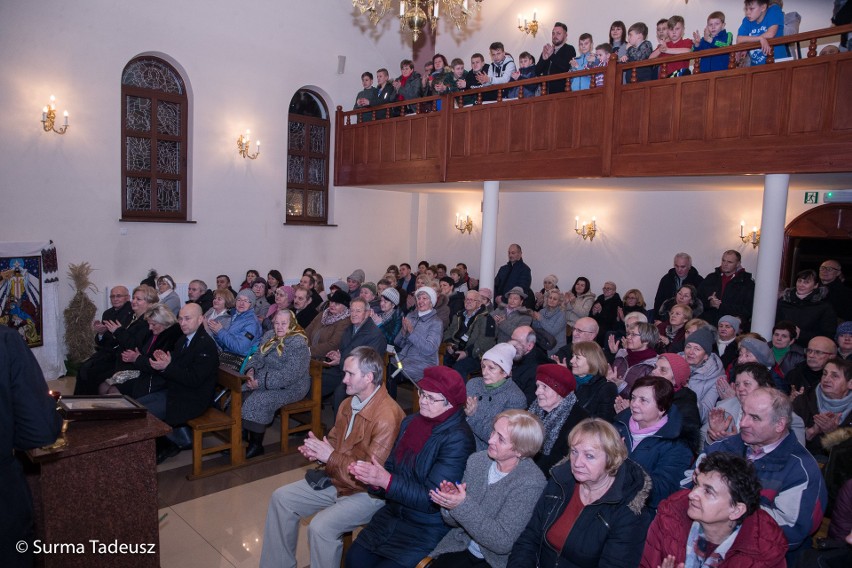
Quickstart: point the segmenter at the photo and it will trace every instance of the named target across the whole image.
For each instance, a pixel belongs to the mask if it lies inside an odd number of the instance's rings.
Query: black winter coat
[[[713,273],[708,274],[698,288],[698,294],[705,307],[702,318],[716,327],[720,318],[726,315],[738,316],[743,323],[741,331],[747,331],[751,316],[754,294],[754,281],[751,274],[743,269],[739,270],[727,285],[723,295],[722,290],[722,275],[721,270],[718,266]],[[721,302],[720,308],[713,308],[708,299],[714,293]]]
[[[659,312],[663,302],[675,296],[680,286],[686,284],[690,284],[698,288],[704,279],[694,267],[690,267],[688,274],[679,287],[677,283],[677,277],[675,269],[671,268],[660,280],[654,302],[654,311]]]
[[[556,466],[527,526],[514,545],[508,563],[511,568],[598,568],[634,568],[638,565],[644,548],[645,538],[652,517],[646,505],[651,489],[651,480],[638,464],[628,459],[621,465],[609,490],[600,499],[584,507],[562,549],[557,551],[546,540],[547,531],[564,511],[573,493],[576,482],[572,474],[569,461]]]

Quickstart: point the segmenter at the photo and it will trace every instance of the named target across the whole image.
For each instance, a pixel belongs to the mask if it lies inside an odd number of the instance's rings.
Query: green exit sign
[[[804,204],[818,204],[818,192],[805,192],[804,197]]]

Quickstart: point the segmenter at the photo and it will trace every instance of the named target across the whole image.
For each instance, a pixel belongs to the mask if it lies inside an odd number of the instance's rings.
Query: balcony
[[[852,53],[817,56],[817,40],[852,31],[852,25],[803,33],[769,41],[802,46],[803,58],[776,62],[771,56],[765,66],[734,68],[734,57],[741,45],[628,64],[616,64],[613,59],[607,67],[514,82],[510,86],[540,85],[545,95],[529,98],[503,99],[507,86],[491,87],[369,108],[365,111],[344,111],[338,106],[336,116],[335,185],[362,186],[500,180],[847,172],[852,169]],[[635,83],[639,68],[668,65],[677,60],[692,60],[692,75]],[[699,58],[727,54],[730,62],[728,71],[699,73]],[[604,72],[603,86],[572,92],[570,79]],[[565,92],[547,93],[548,82],[565,78]],[[403,116],[375,120],[384,113]]]

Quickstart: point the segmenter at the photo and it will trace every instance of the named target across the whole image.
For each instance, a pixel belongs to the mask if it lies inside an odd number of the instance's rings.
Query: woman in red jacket
[[[722,452],[716,452],[706,456],[695,469],[694,489],[678,491],[660,504],[657,514],[649,529],[640,568],[663,568],[711,566],[715,568],[776,568],[786,566],[787,541],[782,531],[771,517],[759,507],[761,486],[751,463],[738,456]]]

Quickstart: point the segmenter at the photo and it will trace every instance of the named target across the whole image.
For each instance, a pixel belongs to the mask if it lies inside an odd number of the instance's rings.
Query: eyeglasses
[[[447,399],[443,398],[436,398],[422,390],[418,388],[418,395],[421,400],[424,400],[431,404],[442,402],[447,403]]]
[[[596,332],[589,330],[583,330],[579,328],[574,328],[574,331],[581,333],[589,334],[593,334]]]
[[[823,351],[809,348],[806,349],[806,354],[809,355],[830,356],[835,355],[832,353]]]
[[[841,269],[829,266],[820,266],[819,269],[819,271],[837,271],[839,272],[840,270]]]
[[[236,299],[236,302],[240,302],[240,301],[248,303],[251,303],[251,301],[247,298],[243,296],[241,296]]]
[[[120,298],[129,297],[129,294],[112,294],[108,297],[111,299],[115,299]]]
[[[638,333],[628,333],[627,332],[626,337],[640,337],[642,336]]]

